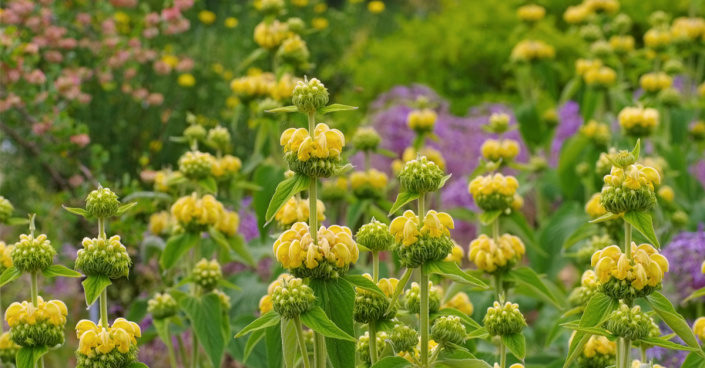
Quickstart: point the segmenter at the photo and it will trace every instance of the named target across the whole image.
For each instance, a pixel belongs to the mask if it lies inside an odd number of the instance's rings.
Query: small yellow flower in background
[[[630,261],[617,245],[610,246],[593,254],[591,263],[600,282],[604,284],[608,282],[611,278],[628,281],[634,289],[641,290],[648,286],[655,287],[661,283],[664,275],[669,269],[669,261],[655,249],[652,245],[646,244],[637,245],[632,241],[632,258]]]
[[[678,42],[693,42],[695,41],[705,34],[705,19],[693,17],[679,17],[674,20],[670,30],[674,40]]]
[[[705,262],[704,260],[701,266],[701,273],[705,274]]]
[[[525,247],[522,241],[518,237],[507,234],[502,235],[496,242],[491,238],[483,234],[471,242],[468,257],[479,269],[488,273],[492,273],[498,270],[502,271],[508,269],[521,260],[525,253]]]
[[[345,137],[338,129],[330,129],[327,124],[321,123],[316,126],[313,139],[305,128],[294,129],[296,128],[291,128],[284,131],[280,139],[280,143],[284,148],[285,153],[296,153],[299,161],[307,161],[311,158],[333,158],[339,156],[345,144]]]
[[[705,97],[705,82],[698,86],[698,95],[701,97]]]
[[[206,25],[209,25],[214,23],[216,19],[216,14],[210,11],[206,10],[203,10],[199,12],[198,17],[199,21]]]
[[[445,261],[450,262],[455,262],[459,264],[462,264],[463,258],[465,257],[465,253],[463,248],[454,241],[453,242],[454,245],[452,251],[448,255],[445,260]]]
[[[299,7],[304,7],[308,5],[309,4],[309,0],[292,0],[292,5]]]
[[[261,298],[259,304],[260,314],[263,315],[267,313],[273,309],[271,298],[275,288],[280,285],[280,280],[289,280],[294,277],[287,273],[283,273],[278,276],[276,280],[269,284],[266,295]]]
[[[672,83],[672,78],[665,73],[661,72],[657,72],[653,73],[647,73],[641,76],[639,82],[641,88],[648,92],[657,92],[671,87]]]
[[[180,74],[178,77],[178,84],[183,87],[191,87],[195,85],[196,81],[195,77],[192,74],[188,73],[183,73],[185,74]]]
[[[441,309],[452,308],[456,309],[460,311],[469,316],[474,312],[474,307],[467,293],[463,292],[459,292],[445,303],[441,307]]]
[[[240,170],[242,164],[240,159],[231,155],[226,155],[219,159],[216,158],[213,162],[211,170],[211,174],[217,179],[226,178],[230,178]]]
[[[314,29],[321,30],[325,29],[329,26],[329,22],[327,18],[317,17],[312,19],[311,23]]]
[[[674,190],[669,186],[664,185],[657,192],[658,196],[667,202],[673,202],[675,195]]]
[[[545,9],[541,6],[534,4],[530,4],[528,5],[522,6],[517,10],[517,14],[519,18],[523,21],[530,23],[538,22],[544,18],[546,13]]]
[[[514,47],[511,53],[510,60],[517,62],[529,62],[546,59],[551,59],[555,58],[555,48],[542,41],[534,40],[523,40]]]
[[[233,108],[239,105],[240,104],[240,100],[237,97],[231,96],[226,99],[226,106],[230,108]]]
[[[385,3],[382,1],[377,0],[373,0],[368,3],[368,9],[371,13],[376,14],[382,13],[385,9]]]
[[[569,6],[563,15],[563,19],[570,24],[579,24],[584,22],[589,16],[593,14],[592,10],[583,3],[575,6]]]
[[[659,125],[660,117],[658,110],[653,108],[635,107],[626,107],[619,113],[618,118],[620,125],[629,135],[640,136],[644,136],[648,135]]]
[[[594,194],[586,204],[585,207],[585,212],[593,219],[599,218],[607,213],[607,210],[602,206],[600,202],[601,198],[601,193],[598,192]]]
[[[700,342],[705,342],[705,317],[700,317],[694,322],[693,327],[693,331],[695,334],[702,341]]]
[[[211,65],[211,69],[214,73],[219,74],[223,73],[224,69],[223,65],[219,63],[214,63],[212,64]]]
[[[632,368],[638,368],[642,367],[642,363],[638,360],[634,360],[632,363]],[[667,368],[659,364],[653,364],[652,363],[651,368]],[[648,366],[648,362],[643,364],[647,364]]]
[[[607,145],[611,140],[611,133],[609,125],[602,123],[598,122],[595,120],[591,120],[585,125],[581,126],[580,133],[587,137],[596,144],[603,145]]]
[[[375,189],[382,189],[386,188],[388,180],[386,174],[375,169],[371,169],[368,171],[359,171],[351,173],[350,181],[352,189],[355,190],[367,185],[368,185]]]
[[[205,226],[214,226],[217,222],[219,218],[224,212],[223,205],[211,195],[205,195],[199,199],[195,192],[192,195],[179,198],[171,207],[171,211],[173,216],[182,226],[187,227],[194,225],[198,227]]]
[[[612,48],[617,54],[625,54],[634,50],[635,42],[634,37],[627,35],[615,35],[610,38],[609,42]]]
[[[315,13],[320,13],[318,14],[325,12],[327,9],[327,4],[323,3],[318,3],[320,4],[316,4],[313,9]]]
[[[410,112],[407,118],[407,125],[412,129],[416,131],[423,132],[432,130],[437,120],[437,116],[436,112],[430,109],[423,109],[421,110],[414,110]]]
[[[652,28],[647,31],[644,35],[643,39],[646,46],[652,49],[657,50],[662,49],[670,44],[671,40],[671,35],[669,31],[664,29],[656,28]]]
[[[149,223],[149,230],[152,234],[156,235],[160,235],[169,231],[171,226],[171,217],[169,211],[160,211],[162,212],[155,213],[150,216]]]
[[[225,210],[216,223],[215,228],[222,233],[231,237],[236,235],[239,227],[240,219],[238,213],[233,211]]]
[[[584,76],[589,70],[598,69],[603,66],[601,59],[578,59],[575,64],[576,72],[579,76]]]
[[[603,336],[592,335],[583,349],[582,354],[586,357],[591,358],[599,354],[602,355],[616,355],[616,343],[610,340]]]
[[[255,27],[254,34],[254,41],[261,47],[270,50],[277,48],[288,36],[289,32],[286,23],[279,22],[278,20],[275,20],[270,23],[262,22]]]
[[[224,22],[225,27],[230,28],[236,28],[239,23],[238,19],[234,17],[227,17]]]
[[[123,12],[119,11],[114,14],[113,19],[118,23],[129,23],[130,19],[129,15]]]
[[[275,215],[275,219],[283,229],[297,222],[307,222],[309,219],[309,214],[310,212],[308,199],[298,199],[295,197],[291,197],[285,204]],[[326,220],[325,213],[325,206],[323,202],[317,199],[317,217],[319,222]]]
[[[14,248],[14,246],[8,246],[5,242],[1,241],[0,242],[0,270],[4,271],[6,269],[12,267],[12,260],[10,254],[11,252]]]
[[[517,141],[510,139],[502,139],[498,140],[492,139],[488,139],[482,144],[481,149],[482,156],[489,161],[499,161],[501,158],[504,163],[512,161],[520,152],[520,147]]]
[[[617,77],[615,70],[611,68],[606,66],[601,67],[588,69],[583,75],[583,79],[587,85],[592,85],[597,86],[608,87],[614,85],[616,81]]]
[[[168,54],[162,56],[161,60],[165,63],[173,68],[177,66],[179,62],[179,60],[176,56]]]
[[[515,193],[513,197],[513,200],[510,206],[513,210],[518,211],[524,206],[524,199],[520,194],[516,193]]]
[[[258,75],[254,69],[249,71],[247,76],[235,79],[233,79],[230,85],[231,90],[239,96],[248,97],[264,97],[269,95],[275,83],[276,79],[272,73],[258,73]]]
[[[611,14],[617,12],[620,6],[619,2],[616,0],[585,0],[583,3],[589,10],[596,13],[603,12]]]

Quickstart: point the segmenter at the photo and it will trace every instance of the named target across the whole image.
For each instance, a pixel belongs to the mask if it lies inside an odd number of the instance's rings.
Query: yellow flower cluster
[[[597,122],[596,120],[591,120],[585,125],[581,126],[580,133],[591,139],[594,142],[598,144],[605,145],[609,143],[611,139],[611,134],[609,126],[606,124]]]
[[[164,234],[170,231],[172,224],[173,219],[168,211],[160,211],[162,212],[155,213],[150,216],[149,223],[149,232],[155,235],[159,235]]]
[[[350,177],[350,181],[352,189],[354,190],[362,188],[364,186],[370,186],[375,189],[385,189],[387,185],[388,181],[387,175],[384,173],[374,169],[371,169],[367,171],[357,171],[352,173]]]
[[[663,185],[665,186],[660,187],[657,193],[659,197],[665,201],[670,203],[671,201],[672,203],[675,198],[675,193],[673,189],[669,186]]]
[[[424,156],[430,161],[436,164],[441,170],[445,170],[446,166],[446,162],[441,152],[431,147],[425,146],[418,152],[412,147],[407,147],[404,151],[402,156],[402,160],[395,160],[392,164],[392,168],[393,172],[398,173],[403,167],[405,163],[414,160],[419,156]]]
[[[511,176],[505,176],[499,173],[494,174],[495,175],[479,176],[472,180],[469,186],[469,191],[473,196],[476,202],[479,196],[483,195],[488,196],[486,195],[499,194],[505,196],[514,196],[519,185],[515,177]]]
[[[612,48],[616,53],[620,54],[624,54],[634,50],[635,42],[634,37],[627,35],[615,35],[610,38],[609,42]]]
[[[209,25],[215,22],[216,18],[216,14],[210,11],[206,10],[203,10],[199,12],[198,17],[199,21],[206,25]]]
[[[391,298],[393,296],[394,292],[398,285],[399,280],[394,278],[381,278],[376,284],[380,290],[384,293],[387,298]],[[369,293],[365,290],[360,288],[356,288],[356,293],[360,294]],[[371,281],[374,281],[371,275],[367,273],[361,275]]]
[[[654,287],[660,284],[663,278],[665,272],[669,270],[669,261],[655,249],[652,245],[646,244],[637,245],[633,241],[631,245],[632,251],[632,260],[628,259],[618,246],[614,245],[608,247],[593,254],[591,263],[600,282],[604,284],[612,278],[619,280],[626,280],[631,283],[631,286],[637,290],[641,290],[648,285]]]
[[[226,155],[222,157],[214,159],[211,169],[211,173],[216,179],[230,177],[238,172],[241,168],[242,164],[240,159],[234,156],[230,155]]]
[[[705,317],[700,317],[694,322],[693,327],[693,331],[696,336],[702,341],[700,342],[705,342]]]
[[[393,220],[390,225],[390,233],[395,236],[395,241],[406,246],[412,245],[417,242],[420,236],[428,236],[432,238],[439,238],[443,236],[450,236],[449,229],[454,229],[454,223],[452,218],[449,214],[432,210],[428,211],[423,220],[423,224],[419,224],[419,218],[412,210],[406,210],[403,215]]]
[[[471,242],[468,257],[479,269],[488,273],[492,273],[498,270],[503,270],[517,263],[525,254],[525,247],[522,241],[518,237],[507,234],[502,235],[496,242],[491,238],[483,234]]]
[[[489,161],[499,161],[501,158],[503,162],[510,162],[519,154],[520,150],[519,144],[516,140],[508,139],[501,139],[497,140],[493,139],[488,139],[482,144],[481,149],[482,156]]]
[[[534,4],[529,4],[520,7],[517,11],[518,17],[523,21],[531,23],[537,22],[543,19],[546,12],[544,7]]]
[[[309,210],[309,199],[297,199],[296,197],[292,197],[287,202],[275,215],[275,219],[282,227],[286,227],[297,222],[308,222],[310,213]],[[319,200],[317,200],[317,217],[319,222],[326,220],[325,213],[325,205]]]
[[[618,119],[621,127],[628,131],[635,128],[640,128],[646,130],[652,130],[659,125],[660,116],[658,110],[653,108],[633,107],[626,107],[618,114]]]
[[[579,24],[584,22],[592,13],[588,7],[583,4],[573,6],[569,6],[563,14],[563,18],[566,23],[573,24]]]
[[[455,262],[460,265],[461,264],[464,257],[465,257],[465,253],[463,248],[454,241],[453,242],[453,246],[452,250],[445,259],[445,261],[450,262]]]
[[[290,35],[287,24],[279,22],[277,19],[269,23],[263,21],[255,27],[254,34],[254,41],[261,47],[268,50],[272,50],[280,46],[283,41]]]
[[[61,300],[52,300],[45,302],[41,296],[38,296],[38,302],[36,307],[30,302],[25,301],[21,303],[15,302],[8,307],[5,313],[5,319],[11,329],[21,324],[35,325],[39,324],[48,323],[55,326],[63,326],[66,322],[66,317],[68,313],[66,305]]]
[[[653,73],[647,73],[641,76],[639,81],[641,88],[648,92],[657,92],[665,89],[671,87],[672,83],[672,78],[665,73],[661,72],[655,72]]]
[[[592,335],[586,344],[583,349],[584,356],[590,358],[596,356],[597,354],[604,355],[616,355],[616,343],[608,339],[604,336]]]
[[[692,42],[705,35],[705,19],[694,17],[679,17],[674,20],[670,30],[674,40],[685,42]]]
[[[441,306],[441,309],[452,308],[456,309],[469,316],[474,312],[474,307],[467,293],[463,292],[459,292]]]
[[[583,4],[592,12],[596,13],[603,12],[607,13],[612,14],[618,11],[620,6],[619,2],[616,0],[584,0]]]
[[[523,62],[528,62],[546,59],[553,59],[555,56],[555,48],[541,41],[535,40],[525,40],[518,43],[513,49],[510,57],[512,61]]]
[[[604,65],[600,59],[578,59],[575,63],[576,73],[583,78],[585,74],[590,70],[598,69]]]
[[[339,268],[345,267],[356,262],[359,256],[359,251],[349,228],[343,226],[333,225],[328,228],[321,226],[317,233],[318,241],[316,245],[309,232],[309,226],[303,222],[298,222],[293,225],[291,229],[283,232],[274,244],[273,249],[278,261],[286,268],[295,269],[304,266],[309,269],[314,269],[322,263],[327,263]]]
[[[604,177],[604,182],[605,184],[616,188],[622,186],[631,189],[638,189],[642,187],[646,187],[653,191],[654,189],[654,184],[660,184],[660,176],[657,170],[651,167],[644,166],[640,164],[636,164],[623,168],[613,166],[610,174]]]
[[[670,44],[671,40],[671,35],[669,31],[665,29],[657,28],[652,28],[647,31],[644,35],[643,39],[646,46],[652,49],[657,50],[664,48]]]
[[[233,211],[226,210],[219,216],[215,226],[216,230],[224,234],[232,237],[236,235],[238,230],[240,219],[238,213]]]
[[[179,178],[183,177],[182,173],[177,171],[165,170],[160,170],[155,173],[154,178],[154,187],[155,191],[162,192],[168,192],[171,188],[171,183]]]
[[[195,192],[192,195],[179,198],[171,207],[171,212],[178,223],[185,227],[195,226],[199,227],[208,226],[214,226],[217,222],[224,212],[223,206],[216,198],[211,195],[205,195],[199,199]]]
[[[398,355],[399,356],[414,364],[419,361],[420,357],[420,347],[421,347],[420,343],[414,348],[413,353],[413,357],[410,352],[399,352]],[[438,345],[434,340],[428,340],[428,348],[429,354],[433,355],[434,352]]]
[[[287,99],[291,97],[293,90],[300,79],[296,78],[289,74],[285,74],[277,80],[274,74],[270,73],[265,73],[255,70],[246,76],[232,80],[230,86],[231,90],[236,94],[243,97],[270,97],[275,100],[279,101]]]
[[[585,71],[583,75],[583,79],[587,85],[608,87],[614,85],[615,81],[616,83],[617,76],[616,72],[612,68],[605,66],[600,66],[602,67],[591,68]]]
[[[280,285],[280,280],[289,280],[294,277],[287,273],[283,273],[278,276],[276,280],[269,284],[267,291],[267,294],[262,297],[259,302],[259,306],[260,314],[263,315],[273,310],[273,307],[271,298],[273,293],[276,286]]]
[[[79,321],[76,327],[77,336],[79,339],[79,352],[85,355],[92,356],[96,354],[107,354],[117,348],[119,352],[124,354],[129,352],[132,346],[136,347],[137,343],[136,338],[141,337],[141,330],[138,324],[129,321],[123,318],[118,318],[113,322],[112,326],[106,329],[89,320],[83,320]]]
[[[280,143],[284,148],[284,153],[295,152],[300,161],[307,161],[312,158],[322,159],[329,158],[334,158],[340,155],[345,144],[345,138],[341,131],[334,129],[330,129],[327,124],[318,123],[314,131],[314,138],[310,136],[308,130],[304,128],[290,128],[284,131],[280,139]]]
[[[634,360],[632,363],[632,368],[638,368],[642,367],[642,365],[641,361],[637,360]],[[653,364],[652,363],[651,368],[667,368],[659,364]],[[647,364],[649,363],[645,363],[643,364]]]
[[[377,0],[373,0],[368,3],[368,9],[371,13],[375,14],[379,14],[385,10],[385,3],[382,1]]]
[[[598,192],[594,194],[586,204],[585,207],[585,212],[593,219],[599,218],[607,213],[607,211],[604,207],[600,202],[601,198],[601,193]]]
[[[14,248],[14,246],[10,246],[6,245],[6,243],[2,241],[0,241],[0,269],[6,269],[10,267],[12,267],[12,260],[10,254],[11,252]]]
[[[426,108],[427,109],[415,110],[410,112],[407,118],[407,125],[412,129],[416,131],[432,131],[438,117],[437,116],[436,112],[430,109]]]

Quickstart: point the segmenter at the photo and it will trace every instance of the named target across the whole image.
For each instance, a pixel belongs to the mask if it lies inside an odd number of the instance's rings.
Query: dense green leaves
[[[270,311],[257,319],[251,323],[235,335],[235,338],[238,338],[247,334],[251,332],[266,328],[278,324],[282,318],[274,311]]]
[[[216,294],[210,293],[199,297],[187,296],[182,299],[179,304],[182,310],[185,312],[192,324],[192,328],[212,365],[216,367],[220,367],[227,341],[230,337],[225,337],[225,331],[222,327],[226,322],[223,315],[220,299]]]
[[[137,202],[132,202],[134,203],[131,203],[120,205],[115,215],[116,216],[120,216],[125,213],[132,208],[137,205]]]
[[[82,274],[76,271],[70,269],[62,265],[53,265],[42,271],[43,276],[49,278],[57,276],[60,276],[74,278],[79,278],[83,276]]]
[[[270,202],[266,212],[266,219],[267,223],[271,222],[276,214],[293,195],[309,188],[311,178],[300,173],[296,173],[291,177],[283,181],[277,185],[275,192]]]
[[[169,269],[176,265],[179,260],[185,254],[199,242],[201,234],[188,231],[180,234],[172,235],[167,241],[165,248],[162,253],[160,259],[160,264],[163,269]]]
[[[103,275],[89,275],[82,283],[84,290],[85,294],[86,302],[89,307],[96,301],[102,292],[105,288],[112,284],[111,280],[107,276]]]
[[[517,291],[523,294],[529,294],[537,297],[552,304],[558,308],[563,310],[563,305],[553,294],[544,283],[543,281],[533,269],[528,267],[523,267],[509,271],[508,275],[508,279],[516,283],[517,287]]]
[[[584,312],[579,322],[579,326],[584,328],[591,327],[595,327],[601,325],[608,317],[610,313],[616,309],[619,304],[617,300],[611,298],[601,293],[597,293],[590,299]],[[566,368],[576,359],[589,339],[590,335],[584,332],[578,331],[572,339],[566,360],[563,367]]]
[[[668,349],[675,350],[696,351],[701,350],[693,347],[687,347],[670,341],[662,337],[647,337],[640,340],[650,345],[663,347]]]
[[[387,297],[378,286],[373,282],[369,279],[361,275],[346,275],[341,278],[354,286],[371,292],[376,293],[384,297]]]
[[[500,210],[496,210],[494,211],[487,211],[480,214],[480,220],[483,225],[489,225],[491,224],[499,218],[499,217],[504,212]]]
[[[353,317],[352,316],[355,293],[353,287],[348,283],[335,280],[318,280],[312,279],[309,286],[313,289],[317,299],[317,305],[320,306],[328,317],[337,327],[350,336],[354,335]],[[355,343],[352,341],[343,340],[332,338],[326,338],[326,349],[330,360],[334,368],[353,368],[355,364]],[[302,322],[306,323],[306,319],[302,318]]]
[[[85,218],[89,218],[91,217],[89,213],[84,209],[80,208],[76,208],[68,207],[62,205],[63,209],[73,214],[75,214],[81,216]]]
[[[668,298],[657,292],[646,297],[648,303],[664,322],[690,347],[697,349],[696,353],[705,358],[705,353],[700,348],[698,341],[690,327],[682,316],[676,312]]]
[[[437,366],[452,368],[492,368],[492,366],[483,360],[477,359],[442,359],[437,361]]]
[[[401,357],[395,356],[393,357],[386,357],[380,360],[371,367],[373,368],[406,368],[413,367],[413,364]]]
[[[654,230],[651,216],[647,213],[642,211],[627,211],[624,215],[624,220],[630,224],[649,240],[652,244],[658,248],[660,248],[660,244],[655,234]]]
[[[521,334],[512,334],[510,335],[504,335],[500,338],[504,344],[512,354],[522,361],[526,357],[526,344],[525,337]]]
[[[331,321],[320,307],[316,307],[305,313],[301,314],[300,318],[305,325],[314,331],[326,337],[343,340],[356,341],[354,338],[339,328]]]
[[[420,194],[415,192],[407,191],[401,191],[397,196],[396,200],[390,210],[388,215],[390,216],[397,212],[399,209],[408,203],[419,198]]]
[[[427,262],[422,266],[425,271],[430,274],[439,274],[453,281],[461,283],[475,286],[487,289],[488,287],[484,282],[476,278],[461,270],[456,262],[448,262],[441,260],[439,261],[433,261]]]

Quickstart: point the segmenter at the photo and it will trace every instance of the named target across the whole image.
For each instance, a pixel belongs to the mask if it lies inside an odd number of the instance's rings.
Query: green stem
[[[103,218],[98,218],[98,225],[99,229],[98,238],[101,239],[106,239],[105,228],[105,219]]]
[[[425,216],[425,193],[420,193],[420,195],[418,199],[418,210],[419,224],[422,224]]]
[[[0,333],[1,335],[4,331],[4,324],[1,320],[0,322]],[[0,295],[0,314],[2,314],[2,301],[1,292]]]
[[[327,362],[327,356],[325,340],[324,336],[318,333],[314,332],[314,368],[326,368]]]
[[[300,316],[296,315],[293,319],[295,324],[298,343],[301,350],[302,357],[304,366],[304,368],[309,368],[311,367],[307,350],[301,322]]]
[[[506,347],[501,339],[500,340],[499,352],[500,358],[500,368],[506,368]]]
[[[648,360],[647,355],[647,349],[646,347],[642,345],[640,349],[641,357],[641,362],[643,363],[647,363]]]
[[[109,327],[108,312],[107,291],[107,287],[101,292],[100,299],[100,318],[101,324],[104,329],[108,329]]]
[[[498,218],[494,220],[492,224],[492,233],[493,241],[497,244],[499,240],[500,234],[500,229],[499,218]]]
[[[167,348],[170,362],[172,368],[178,368],[178,364],[174,348],[171,337],[170,338],[169,327],[168,322],[166,322],[166,327],[165,327],[167,339],[164,342]]]
[[[198,366],[199,345],[198,339],[194,332],[192,335],[192,353],[191,368],[197,368]]]
[[[31,300],[34,307],[38,307],[38,297],[39,293],[38,290],[37,271],[31,273]]]
[[[317,233],[318,229],[317,206],[317,178],[310,178],[309,191],[309,225],[310,229],[309,229],[311,237],[313,240],[314,244],[318,244]]]
[[[377,349],[376,332],[377,334],[375,323],[377,321],[371,320],[368,325],[369,333],[369,344],[371,364],[374,365],[377,361]]]
[[[429,331],[429,276],[423,268],[423,265],[420,270],[421,275],[420,280],[421,297],[420,304],[420,312],[419,320],[420,326],[421,344],[420,355],[422,366],[423,368],[428,367],[429,359],[428,353]]]
[[[502,276],[501,272],[497,272],[495,275],[495,282],[496,300],[498,303],[501,302],[501,298],[503,290]]]
[[[618,343],[618,347],[616,359],[616,364],[617,362],[616,368],[631,368],[631,342],[629,339],[619,338],[617,342]]]
[[[364,153],[364,157],[365,171],[369,171],[371,167],[370,158],[370,152],[367,150],[365,150]]]
[[[429,362],[429,364],[431,364],[436,360],[439,355],[440,352],[444,347],[442,343],[439,343],[434,349],[433,354],[430,359]]]
[[[376,284],[379,280],[379,252],[377,251],[373,251],[372,253],[373,273],[373,282]]]
[[[625,221],[625,253],[628,259],[631,260],[631,255],[632,249],[631,251],[632,233],[632,225]]]
[[[182,334],[177,334],[177,342],[179,345],[179,352],[181,361],[183,366],[185,366],[187,361],[187,353],[183,339],[181,335]]]

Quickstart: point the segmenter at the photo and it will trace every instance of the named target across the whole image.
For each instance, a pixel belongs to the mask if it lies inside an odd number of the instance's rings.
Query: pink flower
[[[168,22],[176,19],[181,18],[181,14],[180,9],[176,7],[171,7],[173,8],[166,8],[162,10],[161,15],[163,20]]]
[[[128,45],[132,48],[133,48],[137,49],[141,47],[141,43],[139,39],[137,38],[132,38],[128,41]]]
[[[151,93],[147,98],[147,102],[148,104],[153,106],[157,106],[162,104],[164,100],[164,96],[162,94],[158,93]]]
[[[42,135],[51,129],[52,123],[50,122],[44,122],[40,123],[36,123],[32,125],[32,129],[34,134],[37,135]]]
[[[169,24],[165,32],[165,34],[172,35],[182,33],[186,31],[190,28],[190,22],[188,19],[182,18],[176,21],[176,22]]]
[[[125,94],[130,94],[132,92],[132,88],[131,86],[127,84],[123,84],[121,87],[121,91]]]
[[[74,188],[79,186],[83,184],[85,181],[84,177],[78,174],[74,174],[76,175],[71,176],[68,180],[69,185]]]
[[[24,23],[26,27],[30,29],[35,32],[38,32],[39,28],[41,25],[41,19],[37,16],[33,16],[28,18],[27,18]]]
[[[182,10],[187,10],[191,8],[193,6],[194,2],[193,0],[175,0],[174,2],[174,6]]]
[[[43,91],[36,95],[34,99],[34,103],[37,104],[44,102],[47,98],[48,97],[48,93],[47,91]]]
[[[89,144],[90,142],[90,138],[88,134],[82,133],[84,134],[79,134],[71,136],[70,138],[70,142],[73,143],[82,148]]]
[[[77,45],[77,41],[73,38],[65,38],[60,40],[59,41],[59,47],[65,49],[72,49],[76,47]]]
[[[88,13],[78,13],[76,16],[76,21],[81,24],[85,26],[90,24],[91,22],[91,15]]]
[[[151,39],[157,36],[158,36],[159,32],[158,28],[154,27],[147,27],[149,28],[145,28],[142,32],[143,37],[144,37],[147,39]]]
[[[194,66],[194,62],[192,59],[188,58],[184,58],[179,61],[179,62],[176,67],[176,70],[180,72],[187,72],[191,70]]]
[[[160,17],[158,13],[154,12],[150,12],[152,13],[148,13],[145,17],[145,25],[148,27],[152,27],[158,25],[160,21]]]
[[[133,98],[137,100],[144,100],[149,94],[148,90],[145,88],[139,88],[132,93]]]
[[[154,63],[154,69],[157,74],[164,75],[169,74],[171,71],[171,66],[165,62],[161,60],[159,60]]]
[[[39,46],[37,44],[33,43],[27,43],[24,48],[23,50],[25,54],[37,54],[39,50]]]
[[[22,100],[18,96],[11,92],[9,94],[5,100],[0,100],[0,112],[6,111],[10,109],[11,108],[16,107],[23,106],[23,104]]]
[[[137,0],[110,0],[111,4],[116,7],[120,7],[129,8],[135,7],[137,4]]]
[[[101,23],[101,27],[102,31],[105,35],[114,35],[116,32],[116,26],[114,20],[111,18],[105,20]]]
[[[100,83],[103,84],[110,82],[113,80],[113,74],[109,71],[102,71],[104,72],[99,72],[97,77]]]
[[[134,68],[129,68],[125,70],[123,74],[123,77],[128,80],[134,78],[137,74],[137,70]]]
[[[92,101],[92,97],[90,94],[84,93],[80,93],[77,97],[78,102],[85,105],[86,104],[90,103],[91,99]]]
[[[42,84],[46,82],[46,77],[44,73],[40,70],[39,69],[35,69],[25,75],[24,77],[27,82],[31,84]]]
[[[63,55],[59,52],[58,51],[50,50],[51,51],[46,51],[44,54],[44,58],[48,61],[54,63],[59,63],[63,61]]]
[[[20,24],[21,22],[21,16],[11,9],[6,9],[1,13],[0,14],[0,23],[9,25],[12,24]]]
[[[137,62],[141,64],[155,59],[157,55],[156,51],[147,49],[143,49],[141,50],[137,50],[134,57]]]

